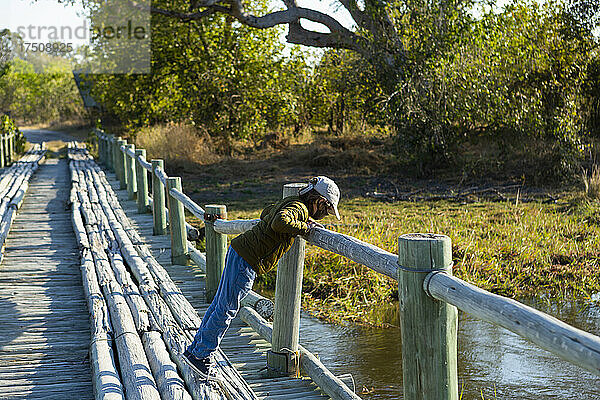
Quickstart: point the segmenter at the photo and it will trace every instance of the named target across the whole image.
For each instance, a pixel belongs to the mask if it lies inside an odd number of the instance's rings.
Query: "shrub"
[[[589,198],[596,199],[600,199],[600,168],[598,165],[594,165],[588,173],[584,173],[583,178],[585,189],[585,193]]]
[[[191,164],[204,164],[214,162],[219,157],[210,151],[210,139],[207,133],[199,131],[199,129],[193,126],[180,123],[168,123],[153,126],[148,128],[143,128],[136,134],[135,139],[136,147],[143,148],[147,150],[147,159],[157,158],[164,159],[169,167],[181,168],[185,168]]]
[[[12,119],[7,115],[0,115],[0,135],[11,134],[15,134],[16,151],[18,155],[24,152],[25,146],[26,141],[24,136],[18,128]]]
[[[417,165],[422,164],[424,172],[433,167],[446,167],[456,162],[466,143],[483,138],[497,142],[506,160],[515,159],[515,154],[507,151],[510,146],[521,149],[533,159],[539,155],[533,151],[533,145],[543,141],[559,152],[550,152],[546,164],[553,166],[555,178],[562,178],[577,171],[586,139],[586,117],[589,113],[591,92],[586,85],[591,63],[599,57],[594,50],[597,39],[575,31],[560,4],[551,2],[541,5],[522,0],[516,0],[502,11],[485,13],[480,19],[472,21],[468,34],[461,37],[447,53],[428,59],[413,72],[412,76],[401,84],[393,98],[399,155]]]

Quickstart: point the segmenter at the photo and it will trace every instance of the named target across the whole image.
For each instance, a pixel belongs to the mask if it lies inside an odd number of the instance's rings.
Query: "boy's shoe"
[[[182,358],[190,367],[201,379],[208,380],[210,377],[210,372],[212,367],[212,363],[210,357],[207,357],[203,359],[200,359],[191,354],[187,349],[183,354]]]

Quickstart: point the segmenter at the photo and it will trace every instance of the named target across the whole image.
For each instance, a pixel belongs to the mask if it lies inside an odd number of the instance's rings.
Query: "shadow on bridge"
[[[24,203],[11,229],[6,245],[6,256],[0,267],[0,362],[2,374],[0,381],[0,398],[66,398],[93,399],[88,353],[90,336],[87,307],[84,299],[79,268],[78,251],[67,208],[70,186],[70,180],[66,160],[51,160],[34,175]]]

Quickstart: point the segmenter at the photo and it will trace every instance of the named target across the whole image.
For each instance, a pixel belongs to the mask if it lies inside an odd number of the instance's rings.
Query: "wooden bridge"
[[[565,359],[600,376],[600,339],[512,300],[490,294],[452,276],[451,240],[444,235],[412,234],[399,236],[398,256],[343,234],[317,228],[304,238],[298,238],[279,264],[274,303],[251,291],[223,341],[217,363],[217,380],[209,383],[198,380],[181,359],[181,352],[189,344],[217,287],[223,267],[228,234],[237,234],[251,228],[257,220],[227,221],[224,205],[200,207],[182,192],[180,178],[167,177],[162,160],[146,161],[145,151],[98,130],[98,164],[83,146],[70,142],[67,159],[44,159],[43,147],[35,147],[0,175],[0,240],[3,244],[0,276],[0,399],[221,399],[358,399],[351,376],[335,377],[316,357],[298,343],[301,278],[306,242],[333,251],[399,281],[404,399],[459,399],[456,352],[457,308],[509,329]],[[188,239],[198,233],[185,220],[185,209],[205,222],[206,252],[200,253]],[[298,184],[285,185],[283,196],[297,192]]]

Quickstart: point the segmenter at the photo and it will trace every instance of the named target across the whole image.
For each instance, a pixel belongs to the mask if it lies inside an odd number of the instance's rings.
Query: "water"
[[[487,399],[520,400],[526,399],[547,400],[563,399],[600,400],[600,378],[553,355],[511,332],[491,324],[477,320],[460,311],[459,316],[458,349],[458,364],[459,386],[463,400]],[[402,399],[402,370],[400,333],[398,329],[378,329],[355,327],[342,327],[324,323],[304,314],[301,321],[300,340],[303,346],[319,356],[321,360],[335,374],[351,373],[354,377],[359,395],[364,399]],[[600,304],[588,305],[578,302],[529,300],[524,302],[544,312],[554,316],[576,327],[600,336]]]

